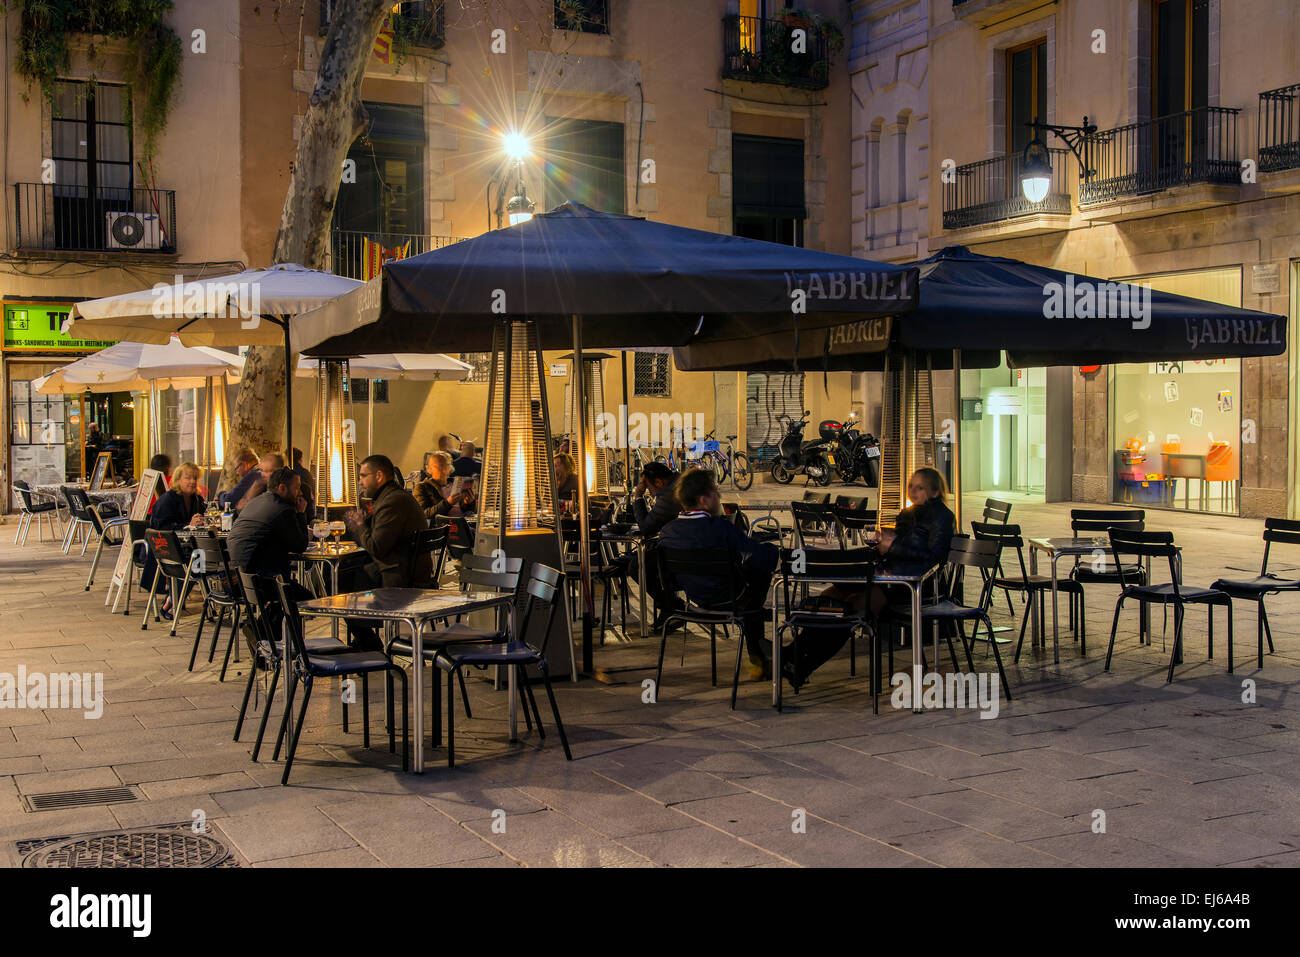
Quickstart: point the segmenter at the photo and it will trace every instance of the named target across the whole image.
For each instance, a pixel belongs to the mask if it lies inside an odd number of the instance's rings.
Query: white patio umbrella
[[[148,391],[149,397],[151,443],[155,446],[159,444],[158,393],[164,389],[205,388],[213,378],[221,377],[223,389],[226,381],[237,381],[243,367],[243,357],[208,347],[186,347],[174,336],[164,345],[122,342],[64,366],[33,382],[33,387],[42,394],[80,394],[87,391],[99,393],[126,391]]]
[[[74,304],[63,330],[81,338],[110,339],[165,345],[175,333],[185,346],[281,345],[285,347],[286,423],[286,454],[292,446],[292,398],[289,384],[294,362],[289,340],[289,320],[363,284],[358,281],[292,264],[280,264],[271,267],[245,270],[239,273],[168,284],[158,283],[153,288]]]
[[[349,374],[355,378],[378,379],[405,379],[425,381],[458,381],[468,377],[473,366],[445,354],[424,354],[406,353],[367,355],[349,359]],[[300,356],[297,369],[297,376],[316,376],[319,368],[319,360]],[[372,450],[373,436],[374,385],[368,391],[368,450]]]

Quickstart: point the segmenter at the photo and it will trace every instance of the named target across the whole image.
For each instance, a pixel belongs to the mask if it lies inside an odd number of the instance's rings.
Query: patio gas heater
[[[552,440],[544,388],[545,377],[540,339],[535,322],[504,319],[496,323],[493,335],[491,369],[483,462],[483,485],[474,550],[478,556],[522,558],[526,575],[530,564],[536,561],[564,572],[565,565],[557,518],[551,456]],[[574,663],[568,613],[557,613],[545,650],[552,677],[570,675]],[[527,638],[536,647],[541,647],[545,619],[538,615]],[[563,588],[557,600],[563,601]]]
[[[319,367],[316,412],[316,425],[313,438],[313,476],[316,488],[316,504],[321,517],[327,520],[357,505],[357,467],[354,450],[355,426],[347,407],[344,385],[348,372],[346,360],[322,360]]]
[[[598,442],[598,429],[605,414],[602,360],[614,358],[611,354],[600,352],[582,352],[581,369],[574,369],[574,377],[581,376],[581,389],[576,384],[570,388],[568,414],[570,423],[570,446],[578,467],[579,480],[583,483],[589,496],[609,497],[609,468],[612,452],[602,443]],[[584,423],[582,448],[577,448],[578,422]],[[561,356],[562,360],[574,361],[573,353]]]

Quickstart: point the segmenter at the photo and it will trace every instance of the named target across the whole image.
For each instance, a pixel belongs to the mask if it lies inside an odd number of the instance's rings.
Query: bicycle
[[[737,438],[736,434],[727,436],[727,445],[725,453],[718,448],[719,443],[714,438],[716,429],[706,435],[703,443],[712,443],[712,448],[705,447],[702,457],[705,467],[711,467],[714,471],[717,483],[721,487],[729,476],[737,490],[746,491],[752,486],[753,474],[747,455],[742,452],[735,452],[732,442]]]

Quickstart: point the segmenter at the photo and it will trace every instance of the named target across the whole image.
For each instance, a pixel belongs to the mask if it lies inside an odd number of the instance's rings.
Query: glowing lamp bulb
[[[519,131],[509,131],[503,135],[502,140],[503,149],[512,161],[519,162],[530,155],[530,147],[528,138]]]
[[[1024,195],[1029,202],[1036,204],[1041,203],[1045,198],[1050,187],[1050,178],[1046,176],[1026,176],[1022,181],[1022,188]]]

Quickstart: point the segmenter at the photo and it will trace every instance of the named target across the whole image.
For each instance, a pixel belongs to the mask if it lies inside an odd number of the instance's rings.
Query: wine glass
[[[323,542],[330,534],[330,527],[327,521],[317,520],[311,524],[311,532],[318,544]]]
[[[343,521],[331,521],[329,524],[329,530],[334,538],[334,549],[336,552],[340,550],[340,542],[341,536],[347,527]]]

